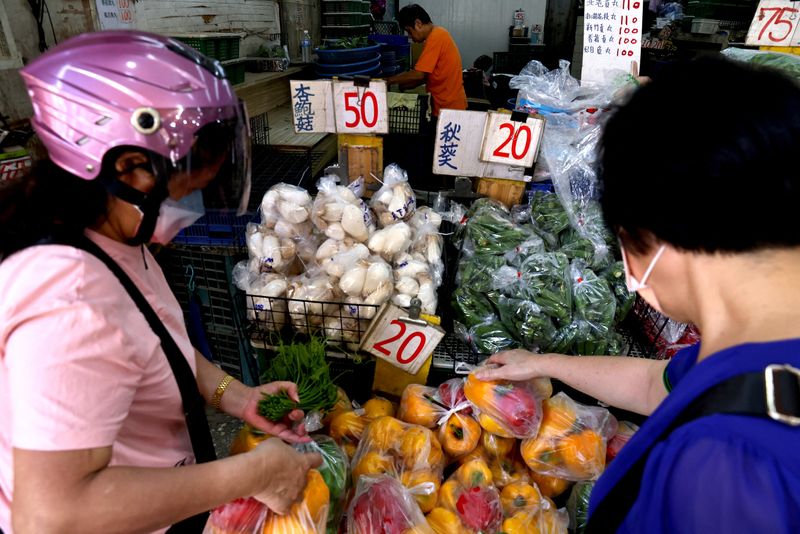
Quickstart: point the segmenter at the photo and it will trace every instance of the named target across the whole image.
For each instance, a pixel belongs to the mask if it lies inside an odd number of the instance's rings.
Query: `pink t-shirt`
[[[10,505],[13,487],[12,448],[51,451],[112,447],[111,465],[170,467],[195,462],[183,414],[179,390],[159,340],[115,276],[96,257],[72,247],[47,245],[25,249],[0,263],[0,441],[0,528],[10,534]],[[119,243],[93,232],[86,233],[126,271],[161,319],[196,373],[196,361],[180,308],[160,268],[148,250]]]

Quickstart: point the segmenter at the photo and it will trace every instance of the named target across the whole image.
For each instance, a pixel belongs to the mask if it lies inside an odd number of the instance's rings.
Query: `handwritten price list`
[[[756,46],[778,46],[793,47],[800,46],[800,33],[798,29],[800,21],[800,3],[784,0],[762,0],[759,4],[749,29],[746,44]]]
[[[633,62],[640,63],[642,36],[642,0],[586,0],[584,22],[584,40],[582,81],[605,82],[608,70],[621,70],[630,73]]]

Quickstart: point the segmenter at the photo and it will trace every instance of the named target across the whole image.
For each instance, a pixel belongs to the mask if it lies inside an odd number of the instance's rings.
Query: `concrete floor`
[[[208,407],[206,413],[216,452],[218,458],[222,458],[227,457],[230,449],[230,445],[242,426],[241,421],[228,415]]]

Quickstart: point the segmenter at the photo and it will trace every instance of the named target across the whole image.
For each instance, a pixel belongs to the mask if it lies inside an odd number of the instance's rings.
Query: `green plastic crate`
[[[755,13],[756,9],[755,5],[749,5],[733,2],[704,2],[692,0],[687,3],[686,14],[695,18],[706,18],[730,21],[751,21]]]
[[[240,54],[240,42],[241,38],[238,34],[232,35],[209,34],[208,36],[199,35],[183,36],[176,36],[175,38],[194,48],[206,56],[221,61],[226,61],[239,58]]]
[[[323,26],[362,26],[370,23],[371,18],[368,14],[360,13],[327,13],[323,15]]]
[[[246,65],[246,60],[234,60],[230,61],[224,62],[222,64],[226,74],[227,79],[234,85],[243,83],[245,79]]]
[[[352,0],[323,0],[323,13],[370,13],[370,1]]]

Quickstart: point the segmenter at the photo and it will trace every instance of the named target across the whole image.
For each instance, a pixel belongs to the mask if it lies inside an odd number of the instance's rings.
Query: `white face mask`
[[[160,206],[159,214],[151,240],[152,243],[167,244],[183,229],[194,223],[205,214],[205,209],[201,190],[198,189],[177,201],[170,198],[165,199]]]
[[[665,244],[661,246],[651,261],[644,274],[640,282],[632,275],[628,264],[626,251],[620,241],[620,246],[623,262],[626,280],[627,289],[632,292],[635,291],[654,308],[661,313],[663,313],[660,303],[653,289],[647,285],[647,281],[652,273],[656,265],[666,248]]]

